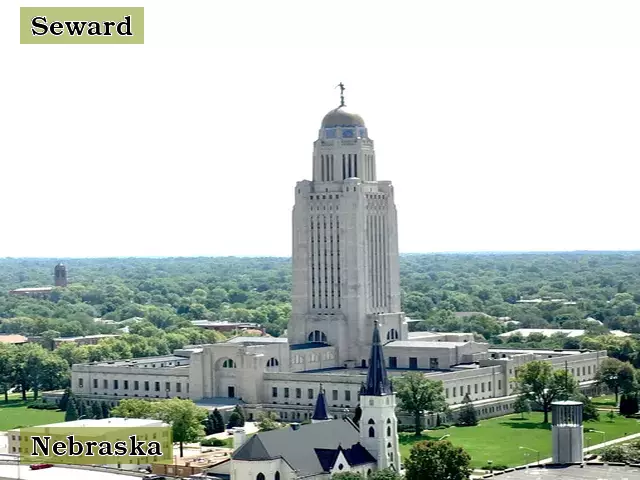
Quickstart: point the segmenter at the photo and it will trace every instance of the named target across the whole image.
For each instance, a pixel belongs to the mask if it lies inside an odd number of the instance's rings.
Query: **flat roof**
[[[148,419],[126,418],[111,417],[113,418],[99,419],[84,419],[66,422],[61,422],[43,425],[39,425],[36,427],[62,427],[66,428],[71,427],[77,428],[94,427],[137,427],[154,426],[158,424],[158,420]]]
[[[116,334],[97,334],[95,335],[80,336],[72,337],[63,337],[55,338],[54,341],[74,341],[82,339],[106,338],[116,337],[120,336]]]
[[[598,465],[586,464],[583,469],[578,465],[558,467],[535,468],[523,469],[511,472],[505,473],[496,478],[504,480],[552,480],[556,479],[569,480],[640,480],[640,468],[636,467],[605,465]]]
[[[396,340],[383,345],[386,347],[400,347],[431,348],[454,349],[461,346],[468,345],[470,342],[436,342],[430,341],[408,340]]]
[[[287,343],[288,339],[281,337],[249,337],[239,336],[231,339],[223,343],[243,343],[268,344],[283,343]]]
[[[552,355],[550,354],[561,355],[578,355],[585,352],[578,350],[562,350],[528,349],[513,349],[493,348],[489,348],[488,353],[501,353],[524,354],[530,353],[533,354],[545,354]]]
[[[259,326],[259,323],[245,322],[238,322],[222,321],[200,320],[192,320],[191,323],[197,326]]]
[[[24,343],[28,342],[28,338],[24,336],[16,334],[1,334],[0,337],[0,343],[15,344]]]
[[[109,361],[103,361],[90,364],[88,365],[96,365],[120,367],[125,366],[133,366],[147,364],[177,361],[183,361],[186,365],[191,360],[187,357],[172,355],[167,355],[165,356],[161,356],[137,358]]]
[[[4,464],[0,463],[0,478],[10,479],[33,480],[58,480],[63,477],[66,480],[140,480],[141,476],[128,475],[119,473],[114,473],[99,471],[89,468],[67,468],[60,466],[55,466],[51,468],[38,470],[31,470],[28,465]]]
[[[19,293],[28,292],[44,292],[53,290],[53,287],[27,287],[23,288],[20,288],[12,290],[10,290],[10,293],[15,292],[21,292]]]

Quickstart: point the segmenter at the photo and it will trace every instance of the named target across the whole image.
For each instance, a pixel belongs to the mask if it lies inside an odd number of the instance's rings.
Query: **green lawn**
[[[534,412],[521,419],[520,415],[509,415],[481,421],[477,427],[454,427],[424,432],[428,435],[417,438],[411,433],[400,433],[401,455],[406,458],[413,443],[420,440],[435,440],[445,435],[450,435],[447,439],[456,445],[461,446],[471,455],[473,468],[484,467],[490,459],[494,465],[515,466],[537,461],[537,453],[518,448],[522,446],[539,451],[541,460],[551,456],[552,443],[550,425],[542,424],[543,413]],[[588,428],[605,432],[607,441],[616,438],[640,432],[640,423],[636,420],[617,416],[612,423],[602,413],[598,422],[585,422],[585,446],[603,442],[601,433],[588,433]]]
[[[613,395],[604,395],[592,398],[592,403],[598,408],[607,408],[616,407],[615,396]]]
[[[6,431],[13,428],[20,427],[25,427],[52,423],[64,421],[64,412],[48,410],[27,409],[28,402],[24,402],[17,396],[11,396],[10,400],[8,404],[4,403],[4,399],[0,400],[0,431]]]

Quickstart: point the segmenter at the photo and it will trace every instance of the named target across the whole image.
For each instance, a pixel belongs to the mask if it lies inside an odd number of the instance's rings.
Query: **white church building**
[[[360,390],[361,416],[357,424],[349,418],[333,420],[328,413],[324,389],[319,390],[311,423],[306,425],[295,423],[288,428],[258,433],[236,449],[231,459],[231,480],[291,480],[301,478],[319,480],[328,479],[335,473],[351,471],[369,475],[375,470],[388,468],[398,471],[400,467],[400,460],[395,397],[386,370],[382,345],[376,321],[374,329],[367,377]]]
[[[475,342],[472,333],[409,332],[401,305],[397,218],[392,182],[378,180],[374,144],[362,117],[347,110],[343,98],[341,105],[324,116],[313,151],[312,179],[296,184],[293,214],[293,266],[292,313],[286,338],[254,337],[235,337],[226,342],[185,348],[166,356],[73,365],[71,386],[76,396],[114,403],[124,398],[189,398],[204,406],[226,410],[242,403],[250,420],[263,410],[274,411],[284,422],[300,422],[311,419],[320,388],[323,384],[330,413],[340,418],[352,414],[359,403],[364,408],[361,387],[371,369],[369,358],[375,324],[382,343],[389,377],[416,370],[434,380],[442,381],[452,412],[468,393],[482,418],[512,412],[514,384],[520,366],[532,360],[545,359],[556,368],[569,369],[585,391],[594,388],[598,365],[606,356],[606,351],[519,350],[503,348],[490,348],[488,344]],[[366,397],[375,404],[366,408],[387,409],[393,395]],[[362,440],[368,451],[376,458],[384,445]],[[436,420],[427,414],[427,426]]]

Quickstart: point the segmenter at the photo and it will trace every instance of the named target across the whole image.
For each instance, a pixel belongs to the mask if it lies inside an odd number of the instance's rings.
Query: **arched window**
[[[387,424],[391,424],[391,420],[389,417],[386,422]]]
[[[269,367],[274,367],[279,365],[279,361],[275,358],[273,358],[273,357],[269,359],[266,366]]]
[[[372,419],[369,419],[368,424],[370,425],[374,425],[375,423],[376,422]]]
[[[265,475],[262,473],[258,473],[257,477],[256,475],[256,480],[265,480]]]
[[[372,470],[370,469],[368,469],[367,473],[367,477],[370,477],[372,474]]]
[[[318,330],[311,332],[308,336],[308,341],[311,342],[318,342],[327,343],[327,338],[326,334]]]
[[[388,448],[392,448],[392,446],[391,442],[388,442],[387,447]]]
[[[399,338],[399,334],[397,330],[392,328],[387,333],[387,337],[386,335],[387,340],[396,340]]]
[[[225,359],[222,365],[223,368],[236,368],[236,366],[235,362],[231,359]]]
[[[280,480],[280,472],[276,472],[274,476],[274,480]]]
[[[391,427],[389,426],[387,426],[387,436],[391,436]]]
[[[370,438],[375,437],[375,430],[373,426],[372,426],[370,427],[369,428],[369,432],[368,430],[369,436]]]

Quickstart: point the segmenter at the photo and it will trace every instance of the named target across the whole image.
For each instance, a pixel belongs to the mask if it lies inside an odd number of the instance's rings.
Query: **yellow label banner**
[[[171,464],[173,457],[172,435],[170,426],[146,427],[62,427],[40,427],[20,428],[19,435],[20,462],[24,464],[73,464],[84,465],[93,464],[97,465],[116,464]]]
[[[144,7],[20,7],[20,44],[144,44]]]

